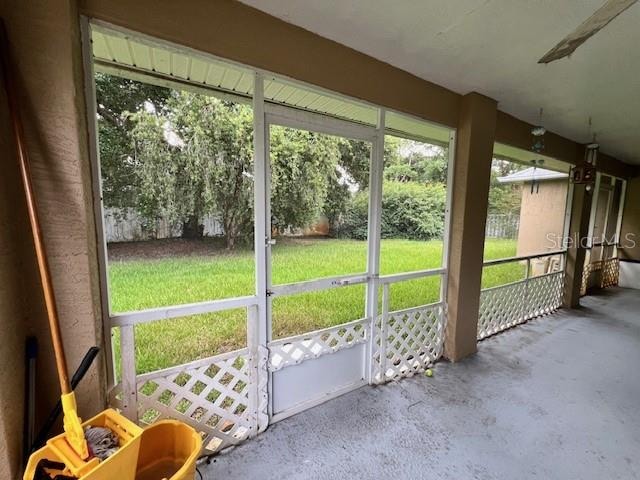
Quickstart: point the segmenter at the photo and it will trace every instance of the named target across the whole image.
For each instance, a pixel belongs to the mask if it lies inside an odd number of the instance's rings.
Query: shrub
[[[435,183],[426,185],[414,182],[386,181],[383,188],[381,238],[399,238],[421,240],[428,240],[442,237],[444,226],[444,215],[446,196],[445,186],[440,183]],[[367,238],[368,212],[368,191],[361,191],[351,199],[335,232],[339,237],[363,240]]]
[[[367,240],[368,210],[368,190],[364,190],[359,192],[347,202],[344,211],[334,225],[333,232],[337,237],[361,240]]]

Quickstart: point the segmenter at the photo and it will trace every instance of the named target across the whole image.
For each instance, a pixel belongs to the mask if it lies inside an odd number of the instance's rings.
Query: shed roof
[[[546,181],[551,180],[564,179],[568,177],[566,173],[549,170],[536,167],[529,167],[529,168],[516,172],[506,176],[498,177],[498,182],[503,183],[518,183],[536,180],[537,181]]]

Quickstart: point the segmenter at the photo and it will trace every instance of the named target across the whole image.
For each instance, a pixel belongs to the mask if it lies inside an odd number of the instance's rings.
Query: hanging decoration
[[[570,179],[573,184],[584,184],[587,192],[591,192],[595,183],[596,173],[596,166],[599,148],[599,145],[596,141],[596,134],[593,132],[592,142],[586,145],[585,148],[584,157],[582,165],[572,167]],[[589,121],[589,131],[591,132],[592,121],[590,116]]]
[[[546,128],[542,124],[542,119],[543,109],[540,108],[539,116],[540,120],[539,125],[532,128],[531,133],[533,138],[532,141],[531,151],[541,155],[545,147],[544,136],[546,132]],[[535,192],[539,194],[539,183],[536,178],[536,172],[538,167],[542,167],[544,160],[543,158],[530,160],[533,166],[533,172],[531,184],[531,194]]]
[[[531,162],[533,166],[533,172],[531,184],[531,192],[529,193],[533,194],[535,189],[535,194],[539,193],[539,189],[540,183],[537,179],[536,176],[537,168],[540,167],[544,164],[544,160],[542,159],[535,159],[531,161]]]

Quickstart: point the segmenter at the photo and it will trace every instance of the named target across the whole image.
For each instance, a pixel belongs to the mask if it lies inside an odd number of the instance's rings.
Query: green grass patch
[[[523,279],[526,273],[526,264],[517,262],[487,267],[483,268],[482,283],[482,288],[488,288],[501,285]],[[485,240],[484,257],[485,260],[491,260],[516,256],[516,251],[517,245],[515,240],[489,239]]]
[[[109,282],[112,312],[121,312],[255,294],[254,253],[249,249],[241,249],[230,253],[216,249],[209,254],[168,258],[136,260],[110,260],[109,265]],[[246,346],[246,310],[239,309],[225,312],[196,315],[135,326],[137,372],[144,373]],[[304,238],[279,240],[273,248],[273,284],[283,284],[331,276],[363,273],[366,269],[366,241]],[[364,317],[365,285],[357,285],[340,288],[276,298],[273,303],[273,337],[278,338],[335,325]],[[381,273],[385,275],[440,267],[442,258],[442,241],[417,241],[388,239],[381,243]],[[391,310],[407,308],[437,301],[440,294],[440,281],[438,277],[430,277],[391,285]],[[482,280],[484,288],[514,281],[524,277],[524,266],[514,263],[485,269]],[[485,247],[485,260],[515,256],[516,246],[514,240],[487,240]],[[116,356],[119,347],[116,341]]]

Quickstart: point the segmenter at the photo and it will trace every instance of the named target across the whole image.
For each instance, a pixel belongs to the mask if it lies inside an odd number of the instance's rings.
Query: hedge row
[[[421,240],[426,240],[442,238],[444,223],[444,217],[446,198],[445,186],[439,183],[425,184],[409,182],[386,181],[383,187],[382,214],[381,234],[383,238],[399,238]],[[362,240],[367,239],[368,213],[368,191],[361,191],[352,198],[343,214],[335,227],[335,235],[339,237]]]

